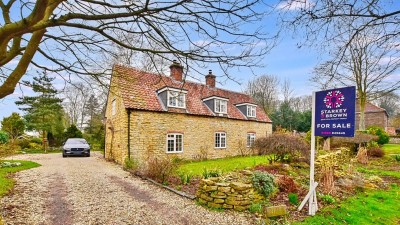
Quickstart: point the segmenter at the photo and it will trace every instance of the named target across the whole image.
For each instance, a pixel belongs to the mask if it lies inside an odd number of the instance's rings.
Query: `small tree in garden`
[[[8,117],[5,117],[1,123],[2,127],[1,129],[6,132],[7,132],[11,140],[15,140],[18,137],[24,133],[25,127],[25,123],[24,121],[19,114],[14,112],[13,114]]]
[[[264,138],[260,138],[255,141],[254,147],[258,151],[259,155],[266,155],[268,160],[270,163],[277,162],[288,162],[298,160],[301,158],[308,159],[310,146],[306,141],[299,137],[287,134],[276,133]]]
[[[378,136],[377,144],[383,145],[389,143],[389,136],[382,128],[374,126],[367,128],[367,133],[370,134]]]
[[[82,138],[83,136],[82,137],[82,133],[74,124],[70,126],[65,133],[65,135],[64,133],[66,139],[71,138]]]
[[[35,93],[35,96],[28,96],[20,97],[20,100],[15,102],[25,114],[24,117],[26,122],[27,130],[33,130],[38,131],[42,136],[43,144],[43,148],[46,152],[47,143],[46,140],[49,132],[53,133],[56,129],[55,128],[60,125],[60,121],[62,121],[63,114],[63,110],[61,105],[62,99],[57,97],[57,90],[53,87],[52,82],[55,78],[49,77],[45,71],[44,73],[37,77],[34,77],[32,82],[25,81],[24,84],[27,86],[32,87],[32,89]]]

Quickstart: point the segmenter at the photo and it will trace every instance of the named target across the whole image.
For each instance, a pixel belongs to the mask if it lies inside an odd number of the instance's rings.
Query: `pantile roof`
[[[142,71],[135,68],[119,65],[114,65],[113,72],[112,82],[119,86],[125,108],[130,109],[136,109],[143,110],[164,112],[185,113],[193,115],[212,116],[217,116],[207,106],[203,101],[203,99],[214,96],[228,99],[227,110],[227,118],[245,120],[250,120],[270,123],[271,121],[260,106],[256,108],[256,118],[248,118],[234,105],[242,103],[247,103],[256,104],[250,96],[245,94],[208,86],[204,84],[188,81],[177,81],[168,76]],[[187,90],[186,99],[186,109],[171,108],[165,107],[158,96],[157,91],[165,87],[169,87]]]
[[[365,113],[384,112],[387,113],[386,110],[371,103],[367,101],[365,105]],[[359,113],[360,111],[359,99],[357,99],[356,102],[356,113]]]

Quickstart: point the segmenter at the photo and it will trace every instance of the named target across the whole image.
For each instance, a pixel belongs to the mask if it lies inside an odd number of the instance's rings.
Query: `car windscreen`
[[[71,139],[67,140],[66,144],[87,144],[86,140],[82,139]]]

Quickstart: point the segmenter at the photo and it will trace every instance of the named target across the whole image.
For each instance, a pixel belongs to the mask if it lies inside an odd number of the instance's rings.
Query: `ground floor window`
[[[226,148],[226,133],[224,132],[216,132],[215,135],[215,148]]]
[[[255,133],[247,133],[247,147],[252,147],[254,144],[255,139],[256,135]]]
[[[167,153],[182,152],[183,152],[183,134],[175,133],[169,133],[171,134],[167,134]]]

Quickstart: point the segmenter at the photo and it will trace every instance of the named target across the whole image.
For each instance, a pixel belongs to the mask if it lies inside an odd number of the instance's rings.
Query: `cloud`
[[[316,4],[311,0],[289,0],[281,2],[276,6],[276,7],[281,10],[294,11],[303,9],[307,9],[312,7]]]

